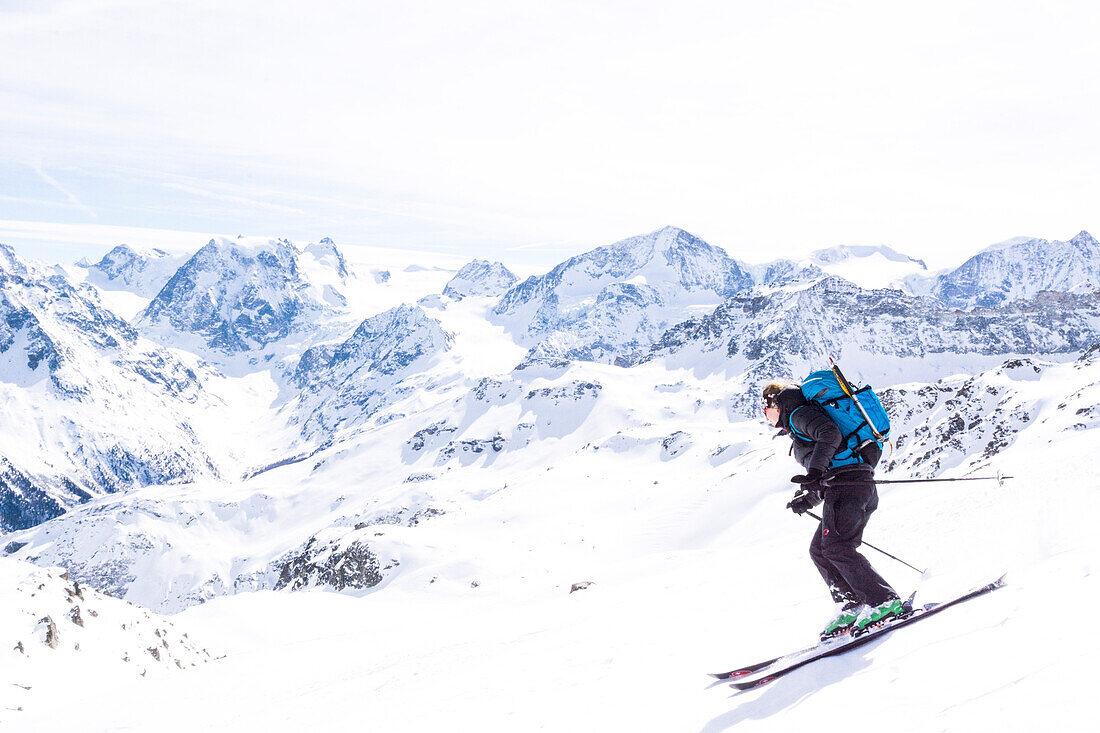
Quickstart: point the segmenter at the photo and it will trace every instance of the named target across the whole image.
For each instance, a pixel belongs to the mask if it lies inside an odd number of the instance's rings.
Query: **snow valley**
[[[1085,231],[1065,241],[1018,238],[983,249],[951,271],[930,273],[921,261],[885,247],[836,247],[801,260],[748,264],[680,229],[669,227],[577,255],[523,280],[499,262],[416,261],[399,253],[284,240],[212,239],[187,257],[119,245],[97,262],[45,266],[0,246],[0,564],[3,673],[0,722],[17,729],[294,730],[358,725],[384,731],[458,730],[784,730],[819,719],[841,695],[868,700],[844,718],[847,727],[877,725],[887,710],[916,730],[1022,728],[1059,721],[1074,730],[1087,663],[1100,643],[1075,639],[1062,609],[1086,608],[1098,593],[1091,572],[1099,544],[1082,508],[1095,505],[1100,391],[1100,244]],[[810,642],[831,605],[804,553],[814,525],[783,510],[794,465],[758,417],[758,388],[772,376],[801,377],[831,357],[879,391],[894,422],[894,449],[878,471],[890,479],[1013,474],[1013,481],[887,486],[867,539],[931,568],[927,577],[875,558],[895,586],[933,601],[1008,573],[1008,587],[848,656],[800,671],[764,691],[737,698],[707,687],[703,673]]]

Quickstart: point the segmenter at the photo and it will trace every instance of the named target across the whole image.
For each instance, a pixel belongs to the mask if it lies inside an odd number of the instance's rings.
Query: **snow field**
[[[137,729],[159,710],[177,710],[162,730],[293,730],[355,726],[397,731],[450,730],[729,730],[785,730],[806,725],[833,731],[890,724],[905,730],[1027,730],[1052,721],[1066,730],[1081,730],[1079,681],[1062,678],[1061,667],[1081,674],[1100,644],[1058,620],[1058,610],[1097,599],[1089,571],[1097,556],[1097,539],[1077,509],[1095,493],[1096,473],[1081,457],[1091,444],[1085,431],[1052,443],[1028,430],[989,467],[1017,476],[1003,487],[981,482],[883,486],[882,505],[865,538],[931,571],[929,580],[868,550],[875,565],[902,591],[919,588],[918,601],[944,598],[1010,570],[1008,587],[840,658],[822,661],[760,690],[732,697],[727,686],[710,686],[704,674],[808,644],[832,606],[805,552],[814,524],[784,511],[791,465],[780,442],[741,433],[762,430],[755,425],[725,429],[759,449],[715,468],[699,444],[672,461],[653,461],[658,446],[646,444],[621,452],[587,451],[557,460],[551,471],[513,469],[518,480],[417,527],[383,527],[410,543],[400,574],[360,599],[323,592],[251,593],[217,599],[174,616],[173,622],[228,653],[225,659],[167,681],[143,680],[129,693],[86,688],[67,712],[28,708],[28,730],[54,730],[80,719],[90,730]],[[484,474],[505,471],[496,465],[470,474],[469,496],[485,488]],[[588,589],[569,594],[571,582],[594,581]],[[120,693],[133,702],[124,707],[110,704]],[[182,699],[201,699],[203,705],[179,707]]]

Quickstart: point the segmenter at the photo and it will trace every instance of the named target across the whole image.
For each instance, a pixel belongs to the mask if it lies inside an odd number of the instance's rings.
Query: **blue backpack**
[[[861,455],[861,450],[871,444],[877,445],[880,451],[889,438],[890,421],[878,397],[869,385],[855,390],[845,379],[843,387],[837,374],[832,370],[825,369],[812,372],[802,382],[801,388],[805,399],[821,406],[842,432],[843,440],[831,463],[831,467],[867,462]],[[796,432],[802,439],[808,439]]]

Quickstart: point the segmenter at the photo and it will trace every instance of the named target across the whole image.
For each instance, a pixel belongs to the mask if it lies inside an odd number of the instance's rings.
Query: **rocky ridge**
[[[948,306],[956,308],[992,307],[1016,300],[1032,299],[1042,291],[1085,293],[1100,290],[1100,243],[1086,231],[1082,231],[1068,241],[1054,241],[1038,238],[1017,238],[989,247],[969,259],[953,271],[937,278],[931,292]]]
[[[660,360],[668,366],[690,367],[703,374],[723,371],[731,376],[743,374],[746,394],[754,394],[757,387],[772,376],[799,377],[831,358],[858,360],[866,376],[882,383],[927,379],[965,359],[976,366],[992,364],[1007,357],[1031,354],[1071,358],[1100,339],[1100,294],[1041,293],[1031,300],[966,311],[944,309],[931,298],[910,296],[896,290],[865,290],[838,278],[828,278],[801,291],[732,297],[708,315],[680,323],[666,332],[641,361]],[[740,409],[745,414],[756,414],[755,402],[746,397]]]

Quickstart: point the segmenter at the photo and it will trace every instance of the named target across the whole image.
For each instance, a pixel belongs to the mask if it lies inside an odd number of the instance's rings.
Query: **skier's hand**
[[[791,482],[799,485],[801,489],[814,492],[823,495],[826,487],[823,481],[823,474],[820,472],[811,471],[804,475],[796,475],[791,478]]]
[[[787,508],[791,509],[795,514],[800,515],[816,506],[822,502],[822,498],[819,492],[815,490],[809,490],[804,488],[797,491],[791,501],[787,503]]]

